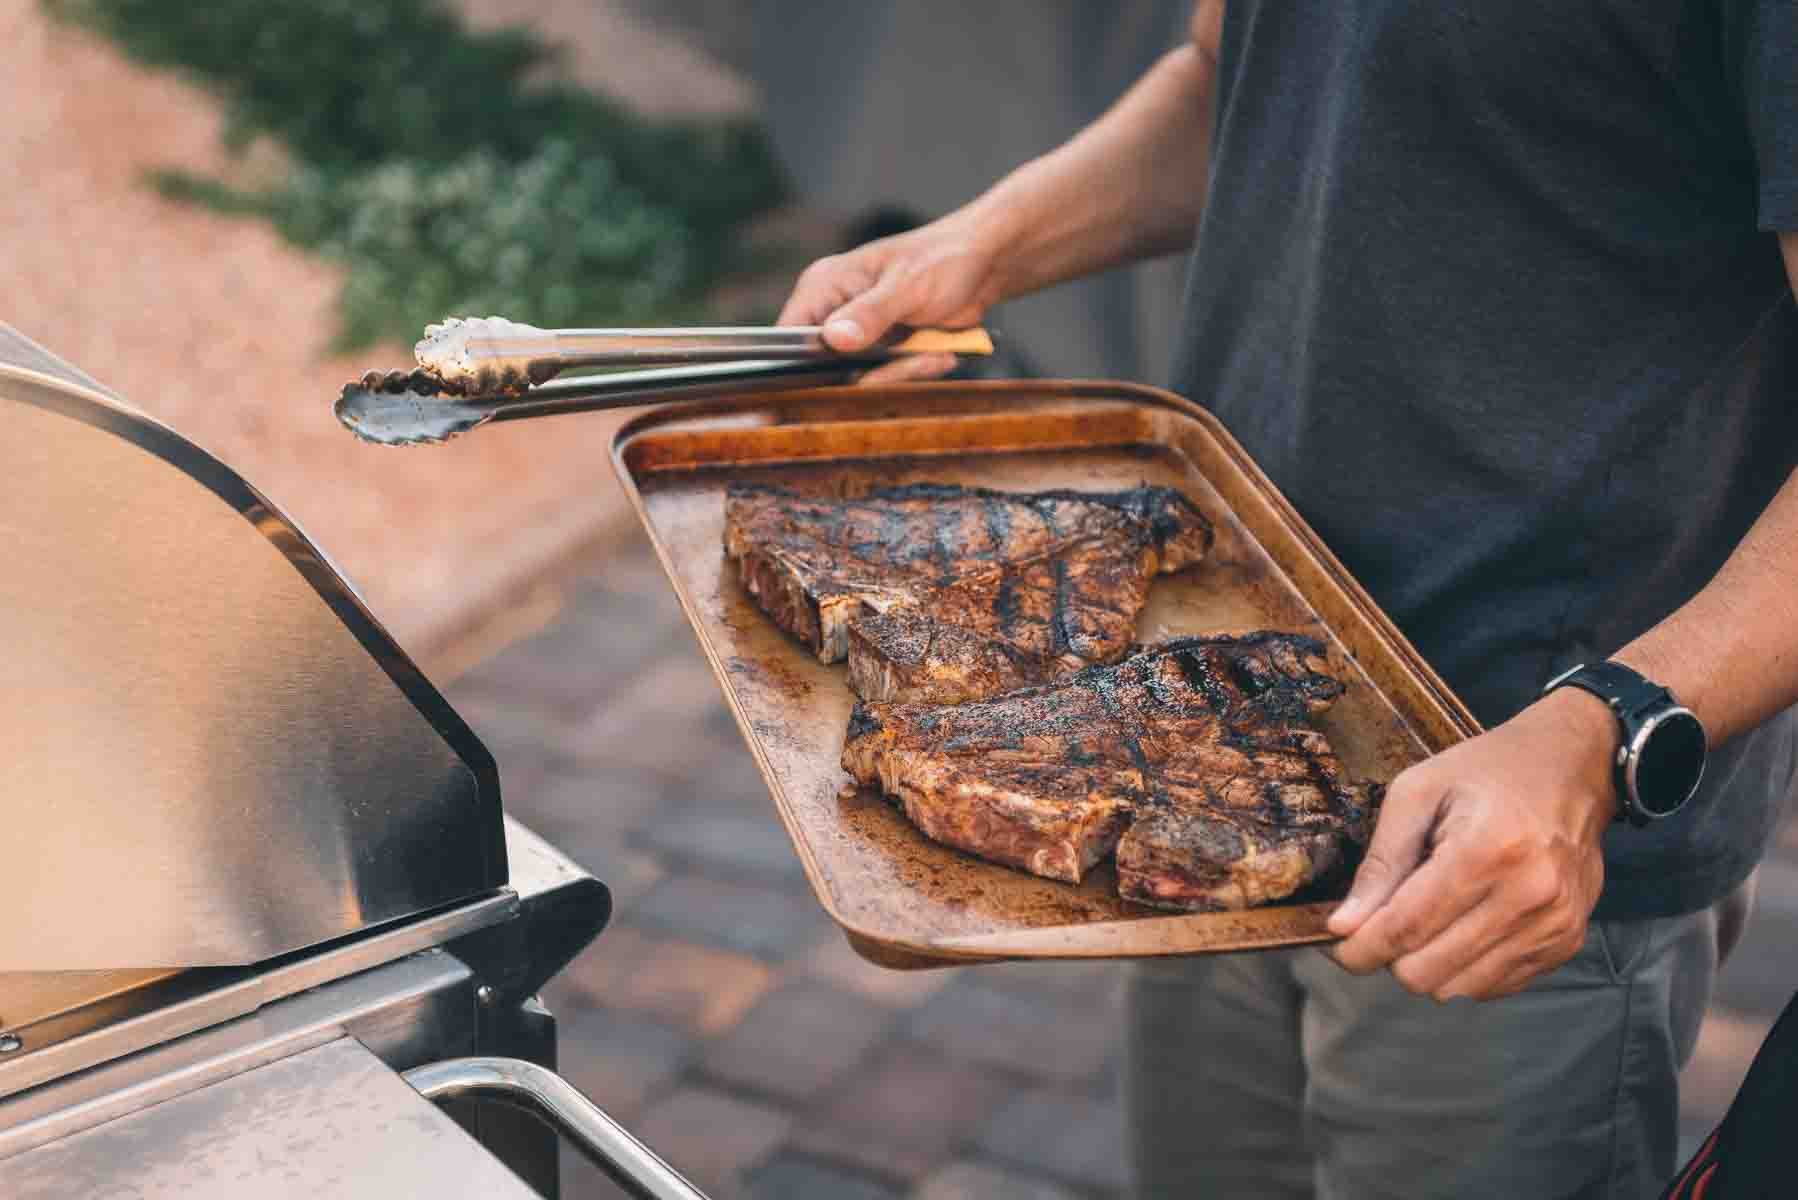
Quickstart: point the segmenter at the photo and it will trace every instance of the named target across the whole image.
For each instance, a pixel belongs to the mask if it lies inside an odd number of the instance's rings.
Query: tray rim
[[[787,390],[663,405],[636,415],[617,430],[610,446],[614,474],[649,540],[744,740],[766,784],[775,786],[775,773],[730,680],[727,665],[703,627],[701,614],[649,512],[629,457],[634,442],[685,421],[780,409],[787,400],[815,408],[840,399],[866,406],[870,401],[956,396],[1129,403],[1172,412],[1197,423],[1274,511],[1277,518],[1333,586],[1341,591],[1388,654],[1413,678],[1450,731],[1450,739],[1432,751],[1482,732],[1476,718],[1209,409],[1171,391],[1126,380],[1046,380],[934,381],[878,386],[852,385]],[[806,839],[797,835],[780,802],[774,805],[816,898],[861,957],[891,968],[912,969],[1020,959],[1152,958],[1174,956],[1183,952],[1054,945],[1056,933],[1077,930],[1119,930],[1153,921],[1165,926],[1220,914],[1158,914],[1125,921],[1104,921],[929,940],[906,940],[861,928],[837,907]],[[1270,950],[1337,940],[1323,932],[1270,940],[1246,939],[1241,945],[1217,944],[1185,954]],[[1334,907],[1334,901],[1248,910],[1255,913],[1322,913]],[[720,469],[729,461],[690,466],[651,466],[644,475]],[[811,461],[794,458],[758,460],[757,467]],[[1018,938],[1039,948],[1005,948],[1008,938]]]

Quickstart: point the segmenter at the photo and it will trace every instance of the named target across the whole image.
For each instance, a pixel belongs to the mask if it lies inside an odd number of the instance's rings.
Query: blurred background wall
[[[1052,148],[1103,112],[1154,61],[1186,36],[1190,0],[1142,0],[1114,5],[1071,0],[1001,0],[975,5],[948,0],[873,0],[839,6],[772,0],[727,5],[713,0],[633,0],[634,10],[666,27],[685,31],[754,82],[761,99],[762,118],[805,206],[844,221],[884,208],[925,220],[949,212],[1027,159]],[[1009,366],[1021,373],[1055,377],[1110,377],[1162,383],[1167,372],[1183,264],[1174,258],[1108,274],[1013,302],[993,316],[1016,354]]]

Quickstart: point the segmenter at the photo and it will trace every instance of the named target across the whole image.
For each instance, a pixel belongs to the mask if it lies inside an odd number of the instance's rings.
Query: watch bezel
[[[1708,737],[1700,720],[1689,709],[1676,703],[1670,703],[1644,719],[1626,743],[1623,766],[1624,784],[1630,810],[1642,820],[1657,821],[1673,816],[1682,810],[1697,792],[1708,764]],[[1701,745],[1706,752],[1700,756],[1697,771],[1684,795],[1664,811],[1656,811],[1642,803],[1638,780],[1638,770],[1649,740],[1662,725],[1676,717],[1691,720],[1699,732]]]

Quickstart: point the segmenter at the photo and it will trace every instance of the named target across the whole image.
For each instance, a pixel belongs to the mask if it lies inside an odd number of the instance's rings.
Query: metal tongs
[[[333,409],[341,423],[362,439],[388,445],[437,444],[489,422],[658,403],[732,392],[848,383],[863,370],[893,358],[926,353],[992,354],[993,340],[984,329],[902,331],[856,354],[837,353],[824,343],[819,327],[544,330],[495,317],[482,319],[453,319],[429,327],[415,347],[416,369],[369,373],[344,388]],[[645,366],[652,364],[683,364],[669,369],[627,371],[592,377],[550,381],[569,368]]]

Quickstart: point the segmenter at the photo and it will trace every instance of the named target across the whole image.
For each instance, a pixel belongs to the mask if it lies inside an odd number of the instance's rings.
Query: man
[[[1256,955],[1145,967],[1134,981],[1131,1098],[1141,1190],[1158,1196],[1652,1196],[1675,1165],[1677,1072],[1691,1049],[1717,963],[1716,906],[1748,878],[1792,778],[1798,658],[1798,320],[1790,280],[1798,275],[1798,20],[1787,0],[1335,0],[1202,0],[1192,33],[1098,122],[941,222],[808,268],[783,314],[852,350],[895,324],[970,324],[998,300],[1122,261],[1194,244],[1177,389],[1212,408],[1490,729],[1395,779],[1349,897],[1332,918],[1338,969],[1317,953]],[[1698,717],[1711,745],[1702,787],[1686,802],[1704,748],[1661,687]],[[947,370],[941,359],[882,368],[885,379]],[[1541,694],[1566,667],[1618,663]]]

